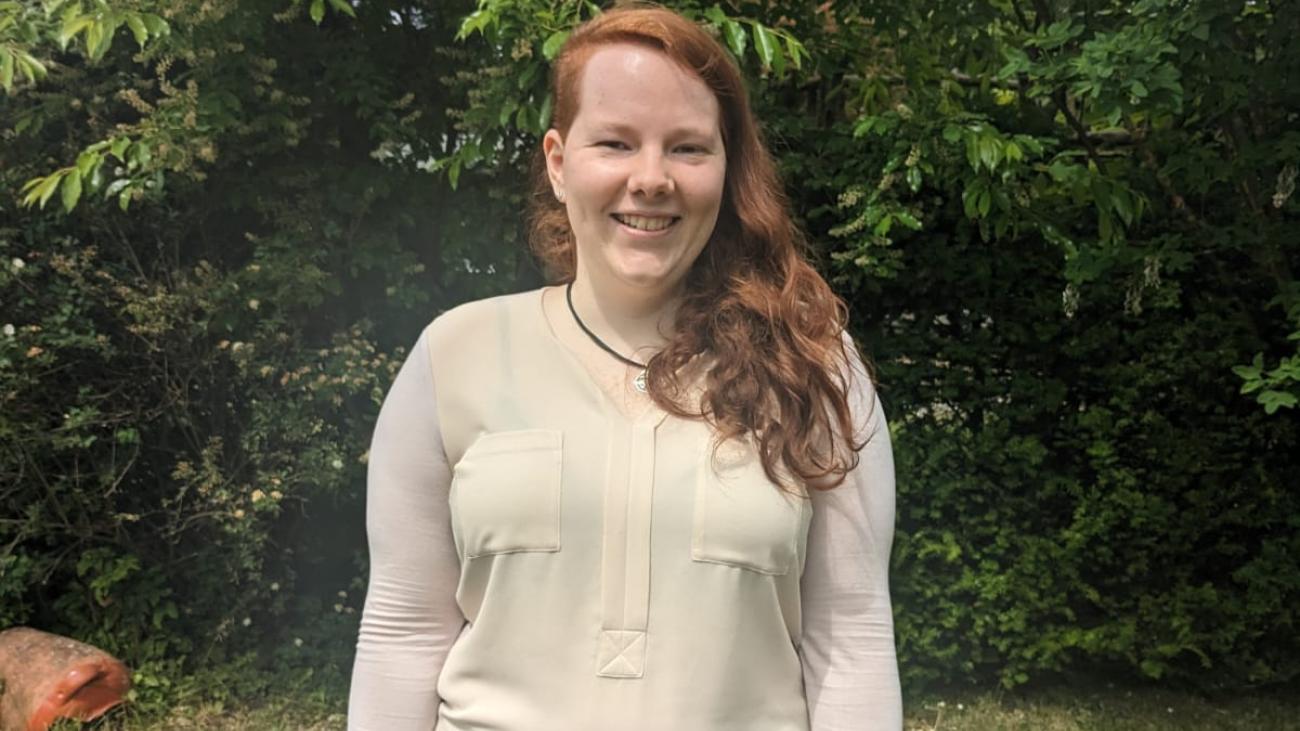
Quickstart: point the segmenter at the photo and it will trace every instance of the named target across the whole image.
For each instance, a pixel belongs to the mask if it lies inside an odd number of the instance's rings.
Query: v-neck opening
[[[584,382],[588,388],[596,393],[596,397],[606,410],[610,411],[625,423],[636,425],[652,420],[656,425],[667,416],[667,412],[651,399],[648,408],[638,416],[629,416],[615,401],[614,397],[599,384],[596,378],[580,359],[559,337],[545,311],[546,286],[537,289],[536,312],[541,321],[541,325],[555,350],[559,351],[561,358],[568,361],[567,367],[578,372],[578,378]]]

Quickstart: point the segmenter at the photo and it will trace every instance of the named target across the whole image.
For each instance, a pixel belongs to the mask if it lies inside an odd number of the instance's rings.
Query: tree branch
[[[1195,227],[1202,230],[1208,228],[1207,224],[1201,219],[1188,207],[1185,199],[1174,187],[1168,175],[1162,172],[1153,152],[1145,145],[1139,145],[1139,154],[1144,166],[1151,170],[1162,190],[1169,199],[1172,208],[1182,214],[1185,219]]]
[[[1089,131],[1069,107],[1067,95],[1063,89],[1056,89],[1051,96],[1054,103],[1064,116],[1068,124],[1075,132],[1086,151],[1090,160],[1095,164],[1099,162],[1096,147],[1089,137]]]

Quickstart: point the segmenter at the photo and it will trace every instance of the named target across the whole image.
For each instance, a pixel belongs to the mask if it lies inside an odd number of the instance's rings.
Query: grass
[[[1164,689],[1099,686],[1060,688],[1022,692],[990,692],[908,700],[905,731],[1247,731],[1300,731],[1300,694],[1295,690],[1239,695],[1213,701],[1194,694]],[[229,709],[218,704],[177,708],[164,718],[148,718],[122,707],[85,729],[93,731],[344,731],[347,719],[338,707],[325,707],[314,701],[284,699],[253,709]],[[55,731],[82,730],[79,724],[64,722],[54,726]]]
[[[1240,695],[1211,700],[1195,694],[1160,688],[1103,687],[1061,687],[1024,693],[987,693],[913,702],[907,709],[906,731],[1247,731],[1273,731],[1300,730],[1300,697],[1292,687],[1289,696],[1280,691]]]
[[[152,714],[142,714],[127,706],[117,708],[95,722],[83,725],[64,720],[51,727],[51,731],[344,731],[346,727],[346,716],[339,708],[330,709],[292,699],[284,698],[257,708],[245,709],[231,709],[219,703],[174,708],[170,713],[162,717]]]

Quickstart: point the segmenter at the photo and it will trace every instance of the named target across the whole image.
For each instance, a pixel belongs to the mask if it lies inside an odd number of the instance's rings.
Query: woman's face
[[[581,75],[577,114],[565,138],[552,128],[542,141],[552,185],[562,193],[576,241],[579,275],[591,278],[594,284],[651,294],[662,294],[676,288],[706,244],[715,227],[723,195],[726,167],[718,102],[703,81],[682,69],[659,51],[633,44],[610,44],[592,52]]]

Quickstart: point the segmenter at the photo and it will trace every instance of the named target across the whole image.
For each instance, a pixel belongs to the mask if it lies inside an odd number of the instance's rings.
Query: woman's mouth
[[[639,232],[654,233],[662,231],[670,227],[681,219],[677,216],[646,216],[614,213],[610,216],[624,226]]]

